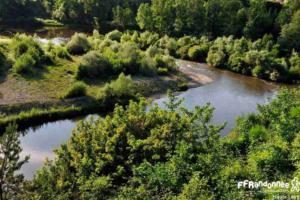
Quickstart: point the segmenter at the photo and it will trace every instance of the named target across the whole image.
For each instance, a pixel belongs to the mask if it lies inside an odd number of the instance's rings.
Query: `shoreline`
[[[0,118],[0,133],[4,132],[7,125],[16,122],[18,125],[20,130],[26,129],[33,125],[41,125],[43,123],[72,118],[85,115],[111,111],[114,108],[108,108],[102,105],[99,105],[96,100],[90,97],[81,97],[76,99],[62,100],[57,99],[49,100],[35,101],[23,103],[5,104],[0,104],[0,115],[2,112],[2,118]],[[177,74],[172,74],[165,77],[160,82],[155,78],[145,78],[137,77],[136,80],[146,85],[144,89],[146,90],[144,95],[146,98],[155,99],[165,95],[168,89],[172,89],[176,92],[186,91],[180,89],[178,85],[182,80],[186,81],[187,89],[198,87],[211,83],[213,80],[207,76],[198,72],[196,74],[187,66],[180,64]],[[157,84],[158,87],[154,89],[150,86],[153,82]]]

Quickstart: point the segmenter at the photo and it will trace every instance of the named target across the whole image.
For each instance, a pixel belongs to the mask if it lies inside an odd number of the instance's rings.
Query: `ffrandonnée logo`
[[[244,188],[251,189],[267,188],[268,189],[277,188],[286,189],[290,191],[291,192],[300,192],[300,183],[298,177],[295,177],[291,182],[277,181],[270,182],[266,181],[249,181],[251,180],[238,181],[237,185],[238,189]]]

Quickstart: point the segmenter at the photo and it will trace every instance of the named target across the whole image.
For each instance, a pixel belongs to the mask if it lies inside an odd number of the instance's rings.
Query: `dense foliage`
[[[40,67],[44,64],[48,62],[49,62],[49,58],[45,53],[41,46],[40,45],[33,37],[24,35],[20,35],[16,34],[11,44],[12,52],[13,59],[15,62],[13,66],[13,71],[19,74],[29,73],[34,71],[33,67]]]
[[[66,92],[62,97],[67,99],[69,98],[73,98],[85,96],[87,93],[86,84],[85,84],[81,82],[75,82]]]
[[[57,157],[55,161],[49,163],[37,173],[32,189],[35,193],[34,198],[45,199],[159,199],[240,199],[244,196],[243,191],[236,188],[237,181],[246,179],[275,181],[280,180],[288,181],[299,175],[298,162],[299,131],[300,109],[299,91],[290,91],[284,90],[270,104],[258,107],[259,113],[239,118],[237,125],[230,135],[222,139],[218,134],[224,125],[212,125],[213,108],[208,105],[201,107],[196,107],[194,111],[189,111],[179,106],[182,101],[171,95],[165,109],[159,108],[155,105],[148,109],[148,104],[143,98],[138,102],[132,102],[125,108],[120,106],[116,107],[112,116],[81,122],[74,131],[72,136],[68,143],[60,147],[56,152]],[[246,193],[251,198],[257,198],[262,193]]]
[[[17,131],[16,125],[11,125],[7,127],[5,132],[0,137],[0,200],[12,199],[16,199],[20,197],[24,193],[23,182],[24,178],[22,174],[18,173],[22,166],[24,164],[28,161],[29,157],[27,157],[20,159],[19,153],[23,150],[20,146],[20,141],[19,137],[20,135]]]

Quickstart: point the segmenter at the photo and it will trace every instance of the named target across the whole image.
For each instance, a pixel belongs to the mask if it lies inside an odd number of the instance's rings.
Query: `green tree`
[[[291,22],[288,24],[284,25],[281,32],[280,41],[281,45],[286,48],[290,49],[294,49],[299,52],[300,48],[300,11],[297,11],[293,16]]]
[[[23,175],[15,173],[28,161],[29,157],[25,157],[24,159],[20,159],[20,154],[22,150],[20,146],[19,133],[18,135],[17,129],[15,125],[11,125],[6,128],[5,132],[0,138],[0,199],[5,200],[17,198],[23,191]]]
[[[129,8],[123,8],[119,6],[113,8],[113,15],[114,15],[113,19],[113,23],[123,28],[127,27],[131,27],[135,25],[134,16],[134,15],[131,9]]]
[[[147,30],[152,31],[154,30],[154,26],[153,15],[150,5],[147,3],[143,3],[145,4],[141,4],[138,10],[137,17],[136,15],[136,20],[140,28],[143,29]]]

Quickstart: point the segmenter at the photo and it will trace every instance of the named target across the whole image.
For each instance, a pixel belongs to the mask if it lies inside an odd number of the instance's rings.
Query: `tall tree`
[[[0,200],[6,200],[16,198],[16,196],[22,192],[22,184],[24,178],[22,174],[15,174],[28,160],[30,158],[26,156],[24,159],[20,159],[20,154],[22,150],[20,146],[19,134],[15,125],[9,125],[6,129],[5,133],[0,137]]]

